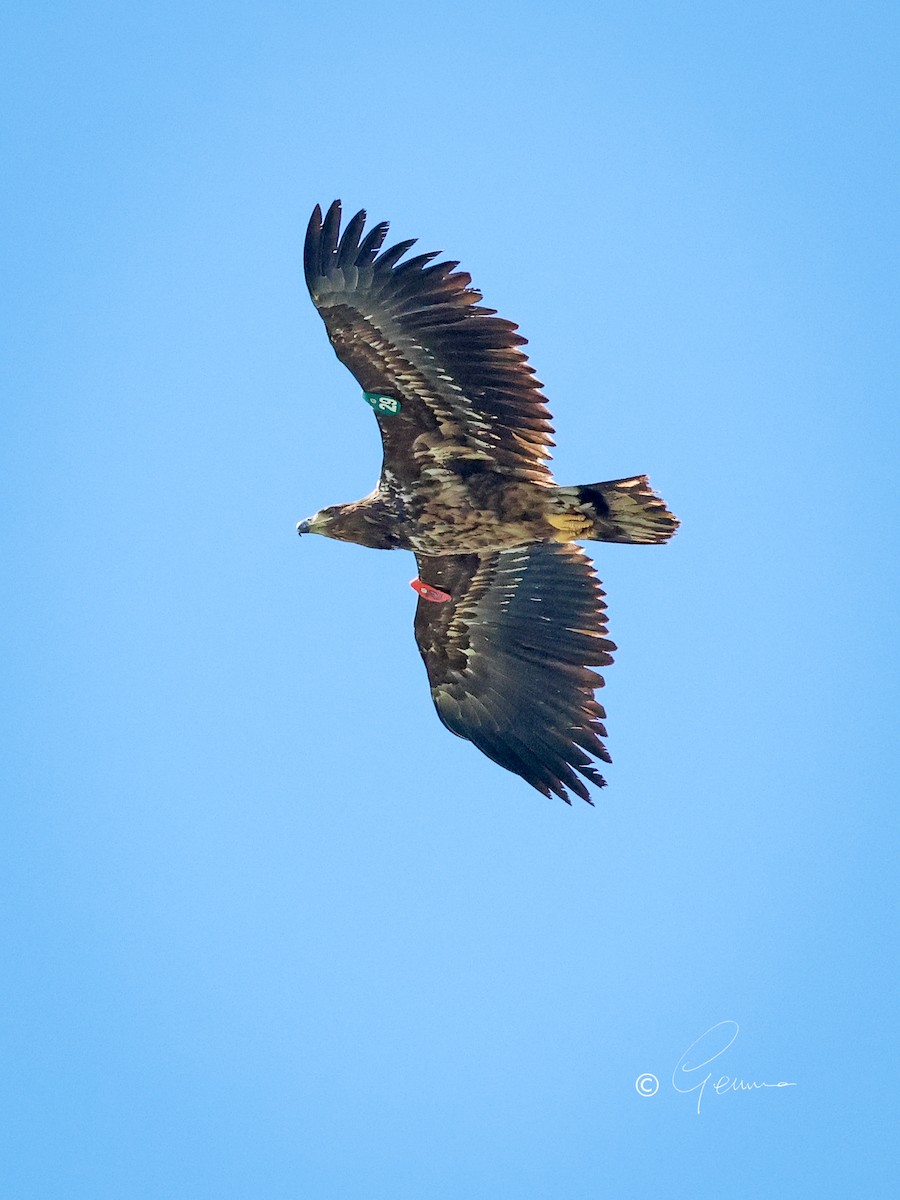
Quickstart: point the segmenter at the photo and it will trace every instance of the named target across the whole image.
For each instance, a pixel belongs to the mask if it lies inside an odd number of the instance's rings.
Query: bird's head
[[[394,512],[386,510],[383,501],[369,497],[351,504],[337,505],[322,509],[306,520],[298,522],[297,534],[315,533],[337,540],[375,548],[388,549],[398,545],[398,540],[394,527]]]
[[[371,523],[366,518],[364,503],[359,503],[332,506],[322,509],[306,520],[299,522],[297,526],[298,534],[314,533],[337,540],[371,545],[369,528]]]
[[[299,535],[313,533],[325,536],[340,538],[340,534],[335,527],[336,516],[340,506],[335,506],[320,510],[307,519],[297,523],[297,531]]]

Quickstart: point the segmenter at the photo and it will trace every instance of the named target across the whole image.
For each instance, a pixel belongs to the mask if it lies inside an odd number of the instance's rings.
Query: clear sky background
[[[886,1196],[892,1194],[895,812],[897,276],[898,13],[891,3],[386,4],[21,2],[5,5],[0,50],[4,149],[2,379],[7,751],[4,755],[0,1168],[4,1196],[104,1200],[366,1198]],[[333,354],[301,280],[302,235],[312,206],[337,197],[462,262],[491,305],[521,324],[556,419],[560,481],[584,482],[647,471],[684,524],[670,547],[594,547],[619,649],[605,692],[614,764],[595,808],[545,799],[441,728],[412,636],[414,560],[295,535],[297,519],[370,490],[381,462],[374,419]],[[703,1074],[797,1086],[720,1095],[677,1092],[672,1074],[688,1045],[720,1022],[737,1022],[740,1034]],[[647,1071],[661,1082],[646,1098],[634,1084]]]

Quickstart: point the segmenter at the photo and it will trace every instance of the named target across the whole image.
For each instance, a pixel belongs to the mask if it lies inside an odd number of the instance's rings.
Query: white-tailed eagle
[[[360,211],[340,231],[341,205],[335,200],[324,217],[317,205],[307,229],[304,258],[306,282],[338,357],[355,376],[379,424],[384,450],[381,477],[372,494],[357,502],[325,508],[298,525],[298,533],[314,533],[375,548],[412,550],[417,557],[415,636],[428,673],[433,700],[443,724],[546,795],[555,794],[570,804],[567,789],[591,803],[585,780],[601,788],[606,783],[591,760],[611,761],[603,742],[605,712],[593,695],[604,679],[592,668],[609,665],[614,644],[607,639],[604,593],[578,540],[649,544],[667,542],[679,524],[643,476],[579,486],[557,487],[547,465],[552,428],[541,388],[523,350],[517,326],[479,304],[482,297],[456,262],[433,262],[436,252],[405,257],[414,240],[381,250],[389,225],[381,222],[365,232],[366,212]]]

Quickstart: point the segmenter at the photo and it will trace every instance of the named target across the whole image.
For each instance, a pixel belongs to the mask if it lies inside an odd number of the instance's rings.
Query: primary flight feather
[[[589,559],[575,543],[581,539],[646,544],[666,542],[679,524],[643,476],[579,486],[557,487],[547,465],[553,432],[543,393],[524,352],[517,326],[478,303],[482,297],[456,262],[433,262],[436,252],[405,257],[415,241],[404,241],[381,251],[389,226],[381,222],[365,232],[366,212],[358,212],[341,231],[341,204],[336,200],[323,217],[317,205],[308,226],[304,254],[305,280],[339,359],[353,372],[377,418],[383,444],[383,465],[377,488],[361,501],[325,508],[298,525],[298,532],[319,534],[376,548],[413,550],[418,564],[415,633],[440,719],[452,731],[544,793],[569,801],[567,790],[592,803],[585,780],[601,788],[605,783],[592,760],[611,761],[603,742],[605,712],[593,695],[604,680],[593,668],[610,664],[614,645],[607,637],[604,596]]]

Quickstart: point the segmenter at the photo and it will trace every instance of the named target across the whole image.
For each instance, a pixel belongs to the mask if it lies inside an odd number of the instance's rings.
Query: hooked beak
[[[302,536],[311,532],[309,520],[303,520],[297,523],[297,533]]]

